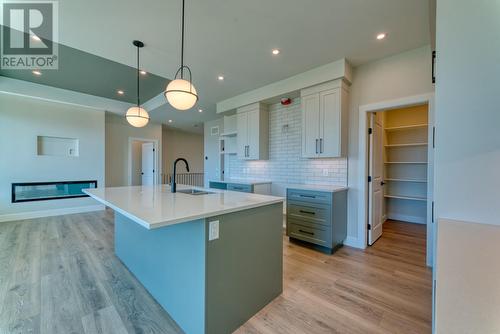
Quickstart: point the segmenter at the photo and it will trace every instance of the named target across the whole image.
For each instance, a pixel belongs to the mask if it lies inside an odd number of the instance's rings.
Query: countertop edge
[[[94,194],[87,192],[85,188],[84,190],[81,190],[95,200],[109,207],[130,219],[134,220],[136,222],[142,226],[148,229],[152,228],[151,224],[150,224],[134,215],[131,214],[116,206],[112,203],[95,196]]]
[[[200,219],[210,218],[210,217],[256,208],[279,203],[283,203],[285,199],[281,197],[261,203],[255,203],[227,209],[221,209],[213,212],[194,215],[158,222],[149,223],[126,211],[116,206],[112,203],[96,196],[84,189],[83,192],[95,200],[111,208],[117,212],[136,222],[147,229],[154,229],[188,222]]]

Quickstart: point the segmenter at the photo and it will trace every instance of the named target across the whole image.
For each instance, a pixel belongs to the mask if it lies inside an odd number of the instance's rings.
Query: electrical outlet
[[[328,176],[328,173],[329,175],[328,169],[323,169],[323,176]]]
[[[219,221],[217,220],[215,221],[213,221],[209,222],[209,241],[215,240],[219,238]]]

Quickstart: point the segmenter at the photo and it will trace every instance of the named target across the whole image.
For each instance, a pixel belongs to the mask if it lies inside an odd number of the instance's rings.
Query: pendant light
[[[184,22],[185,0],[182,0],[182,19],[181,24],[182,28],[181,43],[181,65],[175,74],[174,79],[168,84],[164,93],[167,100],[175,109],[182,110],[187,110],[191,108],[196,104],[198,97],[196,90],[192,83],[192,74],[190,68],[184,65]],[[186,69],[189,75],[189,80],[184,79],[184,72]],[[180,78],[177,77],[180,73]]]
[[[149,115],[145,109],[140,106],[140,82],[139,76],[140,72],[139,57],[139,52],[140,48],[144,47],[144,43],[135,39],[132,44],[137,47],[137,106],[132,107],[127,110],[126,117],[128,123],[135,127],[143,127],[148,124],[149,120]]]

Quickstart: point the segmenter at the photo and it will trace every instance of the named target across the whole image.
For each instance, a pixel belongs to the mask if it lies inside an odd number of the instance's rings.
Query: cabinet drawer
[[[229,183],[227,185],[227,190],[243,192],[251,193],[253,192],[252,185],[243,184]]]
[[[327,226],[331,226],[331,219],[330,210],[329,206],[323,205],[315,205],[317,206],[309,205],[303,205],[299,202],[288,201],[287,210],[287,215],[290,219],[303,220],[313,222]]]
[[[218,189],[226,190],[227,188],[227,184],[223,182],[211,181],[209,183],[209,188]]]
[[[319,245],[330,248],[332,247],[332,241],[331,229],[326,227],[321,226],[313,227],[302,225],[298,223],[290,221],[288,223],[288,236],[291,237]]]
[[[332,198],[332,194],[327,192],[322,192],[306,190],[294,189],[287,189],[287,201],[294,200],[303,202],[320,203],[331,204]]]

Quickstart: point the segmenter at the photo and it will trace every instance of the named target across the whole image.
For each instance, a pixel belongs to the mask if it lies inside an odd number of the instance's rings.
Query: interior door
[[[383,203],[384,197],[383,184],[384,186],[383,177],[383,127],[380,118],[382,113],[371,113],[370,125],[372,132],[370,136],[369,155],[369,174],[371,177],[371,182],[369,182],[369,215],[368,244],[371,245],[382,235],[383,229]]]
[[[248,136],[248,117],[246,112],[237,114],[237,155],[239,159],[246,159],[247,154]]]
[[[255,160],[259,159],[259,146],[260,140],[259,135],[260,137],[259,124],[259,110],[258,109],[247,112],[248,131],[247,135],[248,139],[247,158]]]
[[[302,97],[303,122],[303,129],[304,133],[302,137],[302,153],[303,157],[312,158],[317,157],[319,153],[319,138],[320,116],[319,93],[313,94]]]
[[[340,102],[339,89],[334,89],[326,91],[320,93],[320,139],[319,148],[321,157],[340,157],[340,134],[341,136]]]
[[[153,185],[154,183],[155,176],[154,163],[155,165],[154,156],[154,143],[142,143],[142,169],[141,173],[142,179],[142,185]]]

